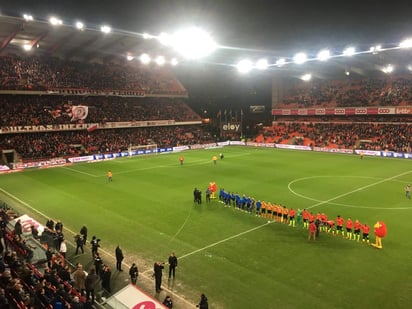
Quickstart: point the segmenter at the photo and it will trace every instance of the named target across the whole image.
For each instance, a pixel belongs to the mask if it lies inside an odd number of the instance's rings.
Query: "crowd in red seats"
[[[290,144],[320,147],[331,147],[351,149],[378,150],[385,150],[399,152],[412,152],[412,126],[407,123],[389,123],[369,122],[365,123],[357,122],[286,122],[278,122],[271,127],[265,129],[257,139],[257,141],[279,143],[286,142]]]
[[[96,63],[83,63],[75,61],[63,60],[58,58],[29,56],[25,57],[14,55],[0,56],[0,90],[29,90],[46,91],[50,89],[69,88],[103,90],[126,90],[143,91],[147,94],[159,94],[170,93],[181,94],[186,92],[183,87],[170,72],[163,68],[150,66],[149,67],[133,63],[129,63],[125,65],[111,63],[107,65]]]
[[[302,82],[294,85],[286,91],[284,98],[277,104],[277,108],[298,108],[321,107],[355,107],[360,106],[364,107],[371,106],[399,106],[412,105],[412,77],[408,76],[395,76],[378,79],[372,78],[358,80],[336,81],[330,81]]]

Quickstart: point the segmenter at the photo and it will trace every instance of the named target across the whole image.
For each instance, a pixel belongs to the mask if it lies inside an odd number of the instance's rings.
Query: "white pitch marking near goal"
[[[387,178],[381,180],[362,187],[360,187],[351,191],[341,194],[330,199],[323,201],[320,202],[308,207],[305,209],[309,209],[317,207],[335,200],[340,198],[365,189],[372,187],[385,182],[390,181],[396,178],[412,173],[412,170],[406,172]],[[289,187],[292,183],[297,181],[306,179],[313,178],[313,176],[311,177],[306,177],[295,180],[289,183],[288,186],[290,192],[294,193],[294,194],[299,196],[299,194],[295,194],[295,192]]]

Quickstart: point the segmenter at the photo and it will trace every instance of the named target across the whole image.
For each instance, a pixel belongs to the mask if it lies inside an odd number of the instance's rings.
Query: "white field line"
[[[383,179],[379,181],[364,186],[348,192],[344,193],[332,198],[325,201],[322,201],[311,206],[307,207],[307,209],[309,209],[325,204],[340,198],[343,197],[347,196],[353,193],[358,192],[363,190],[380,184],[394,179],[411,173],[412,171],[412,170],[406,172],[387,178]]]
[[[100,176],[92,174],[85,172],[75,169],[74,169],[66,166],[61,168],[65,169],[78,173],[83,174],[88,176],[93,177],[95,178],[100,177]]]
[[[131,169],[123,171],[118,172],[114,173],[117,175],[122,174],[126,174],[140,171],[161,168],[175,167],[181,164],[177,162],[176,164],[162,165],[157,165],[149,167],[144,167],[135,169]],[[195,165],[201,165],[208,164],[213,165],[212,160],[207,159],[204,159],[200,160],[196,160],[188,162],[185,162],[184,165],[194,166]],[[61,167],[65,169],[66,169],[92,177],[96,178],[103,177],[107,177],[106,173],[101,175],[96,175],[81,171],[68,167]],[[250,155],[252,153],[238,153],[240,154],[231,155],[231,157],[237,157]]]

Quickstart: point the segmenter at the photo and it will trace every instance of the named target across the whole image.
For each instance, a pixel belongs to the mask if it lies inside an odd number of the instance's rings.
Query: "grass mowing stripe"
[[[94,178],[101,177],[99,176],[85,172],[75,169],[65,166],[61,168],[72,171],[78,173],[86,175],[92,177],[96,177]]]

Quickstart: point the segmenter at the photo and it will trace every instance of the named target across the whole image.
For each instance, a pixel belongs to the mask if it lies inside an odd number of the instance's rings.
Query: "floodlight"
[[[330,57],[330,51],[328,50],[324,50],[320,51],[317,55],[317,59],[321,61],[327,61]]]
[[[286,60],[283,58],[279,59],[278,59],[275,64],[277,65],[275,66],[281,67],[286,64]]]
[[[238,72],[243,73],[247,73],[251,71],[253,67],[253,65],[251,61],[247,59],[239,61],[239,62],[236,66],[238,70]]]
[[[382,49],[381,45],[378,45],[370,47],[370,52],[374,53],[372,54],[377,54],[378,52],[382,50]]]
[[[354,47],[349,47],[347,48],[343,51],[343,55],[346,56],[351,56],[355,54],[356,50]]]
[[[166,62],[164,57],[162,56],[158,56],[157,58],[156,56],[155,62],[160,66],[164,65],[165,63]]]
[[[144,64],[147,64],[151,62],[151,59],[149,55],[147,54],[143,54],[139,57],[140,61]]]
[[[106,25],[102,25],[104,26],[101,26],[100,30],[102,31],[100,32],[106,33],[110,33],[111,31],[111,27]]]
[[[53,26],[62,25],[63,22],[61,22],[63,21],[55,17],[50,17],[49,21]]]
[[[144,39],[153,39],[153,36],[147,33],[144,33],[143,36]]]
[[[131,61],[135,58],[131,55],[127,55],[127,57],[126,57],[128,61]]]
[[[158,39],[161,44],[168,46],[172,45],[172,37],[168,34],[164,32],[163,32],[159,34]]]
[[[33,21],[33,16],[28,14],[23,14],[23,18],[27,21]]]
[[[349,70],[345,70],[345,75],[348,76],[350,75],[350,71]]]
[[[407,68],[409,71],[412,71],[412,65],[408,65]]]
[[[261,59],[259,60],[258,60],[256,64],[256,68],[260,70],[264,70],[268,68],[268,61],[265,59]]]
[[[75,25],[77,29],[81,30],[84,29],[84,24],[82,22],[78,21],[77,21]]]
[[[30,44],[25,44],[24,43],[23,48],[25,51],[30,51],[32,49],[32,45]]]
[[[389,74],[393,72],[394,71],[394,67],[390,64],[387,65],[387,66],[382,69],[382,70],[384,73]]]
[[[217,45],[208,33],[196,27],[193,27],[188,29],[182,30],[175,33],[172,38],[173,39],[171,43],[175,50],[181,54],[185,57],[191,59],[198,59],[207,56],[215,51],[217,47]]]
[[[176,65],[178,64],[178,60],[176,58],[172,58],[171,61],[171,65],[175,66]]]
[[[399,44],[399,47],[404,48],[411,48],[412,46],[412,39],[407,39],[403,41]]]
[[[311,80],[312,76],[311,74],[305,74],[301,76],[301,80],[306,81],[307,81]]]
[[[306,62],[307,61],[307,57],[305,53],[300,53],[296,54],[293,58],[294,62],[297,64],[302,64]]]

